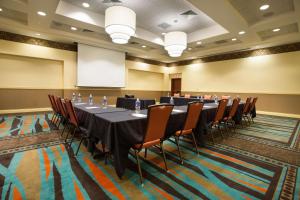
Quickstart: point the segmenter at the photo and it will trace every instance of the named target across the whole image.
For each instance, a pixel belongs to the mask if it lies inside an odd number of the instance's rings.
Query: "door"
[[[173,78],[175,79],[171,79],[171,94],[173,97],[174,93],[179,93],[180,95],[181,91],[181,78]]]

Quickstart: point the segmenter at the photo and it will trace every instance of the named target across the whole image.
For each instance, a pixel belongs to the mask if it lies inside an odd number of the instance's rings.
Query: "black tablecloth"
[[[200,99],[196,98],[191,98],[177,97],[173,97],[174,101],[174,105],[177,106],[181,106],[186,105],[190,102],[196,101],[200,101]],[[160,97],[160,103],[170,103],[170,98],[172,97]],[[212,103],[215,101],[213,100],[203,100],[205,104],[206,103]]]
[[[90,135],[90,142],[95,143],[101,140],[113,154],[114,158],[115,169],[119,177],[123,175],[127,165],[128,159],[128,152],[132,145],[142,142],[142,138],[146,127],[146,117],[140,118],[132,116],[135,111],[128,110],[121,112],[110,112],[94,114],[95,117],[91,118],[92,123],[89,123],[88,131]],[[212,121],[215,116],[217,104],[213,103],[205,104],[200,116],[195,133],[197,140],[200,145],[203,144],[203,136],[207,131],[207,124]],[[167,138],[172,135],[183,126],[186,114],[187,106],[175,106],[167,126],[165,137]],[[234,118],[237,124],[241,122],[242,116],[243,103],[241,103]],[[147,110],[141,110],[140,114],[147,114]],[[230,110],[230,105],[228,105],[226,113]],[[176,112],[176,110],[180,110],[183,112]]]
[[[119,97],[117,98],[116,107],[121,108],[129,109],[131,110],[135,110],[135,103],[137,99],[138,98],[129,98]],[[141,109],[146,109],[151,105],[155,105],[156,103],[154,99],[140,99],[141,105]]]

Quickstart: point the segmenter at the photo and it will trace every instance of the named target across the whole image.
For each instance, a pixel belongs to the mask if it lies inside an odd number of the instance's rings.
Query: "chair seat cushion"
[[[147,148],[158,144],[160,143],[160,139],[156,139],[158,140],[154,140],[152,141],[146,142],[143,144],[136,144],[132,147],[135,149],[139,149],[143,147],[143,148]]]
[[[185,135],[190,134],[192,133],[192,129],[188,129],[190,130],[181,130],[183,131],[180,130],[176,131],[175,135],[177,136],[181,135]]]

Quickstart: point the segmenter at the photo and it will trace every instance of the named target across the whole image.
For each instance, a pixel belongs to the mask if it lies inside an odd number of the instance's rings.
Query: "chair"
[[[256,97],[254,98],[253,99],[251,103],[249,103],[249,106],[247,112],[243,113],[243,117],[244,115],[246,119],[247,118],[249,122],[250,125],[252,120],[252,123],[254,123],[252,113],[253,109],[254,111],[255,105],[256,103],[258,98]]]
[[[65,103],[63,99],[59,97],[56,97],[56,101],[58,106],[60,110],[61,115],[62,113],[62,118],[61,116],[62,120],[61,121],[64,126],[63,130],[62,130],[61,134],[62,136],[65,130],[69,125],[69,117],[68,113],[66,109]]]
[[[212,95],[204,95],[204,100],[210,100],[212,97]]]
[[[233,101],[233,102],[228,115],[224,117],[222,121],[227,129],[229,126],[233,127],[234,132],[236,132],[235,120],[234,122],[233,118],[235,115],[237,111],[240,101],[240,99],[239,98],[235,98]]]
[[[250,107],[251,97],[248,97],[246,100],[244,107],[243,106],[242,118],[245,119],[246,124],[248,119],[247,117],[247,114]],[[241,124],[243,126],[242,120],[243,121],[242,119]]]
[[[191,134],[195,148],[196,153],[198,154],[198,151],[197,144],[193,130],[196,128],[199,118],[201,112],[204,105],[203,103],[197,102],[191,102],[189,103],[188,104],[187,113],[185,118],[185,122],[183,127],[182,129],[175,132],[175,138],[179,155],[181,162],[182,165],[183,163],[183,161],[179,146],[179,140],[180,136],[188,135]]]
[[[226,108],[228,101],[227,99],[223,99],[219,101],[219,103],[214,120],[208,124],[208,129],[209,133],[211,136],[213,144],[215,144],[214,139],[213,132],[214,130],[218,130],[221,134],[222,138],[224,138],[223,133],[221,129],[221,122],[223,118]]]
[[[185,93],[184,98],[190,98],[192,96],[190,94],[186,94]]]
[[[56,110],[56,109],[54,104],[52,100],[52,95],[48,94],[49,102],[50,100],[51,107],[54,113],[52,116],[51,120],[52,124],[56,118],[56,113],[57,115]]]
[[[145,149],[145,159],[146,157],[147,151],[146,153],[147,148],[148,148],[159,144],[162,152],[166,171],[168,170],[167,166],[166,159],[163,147],[163,140],[165,133],[166,127],[171,113],[173,108],[173,105],[168,104],[165,104],[161,105],[157,105],[149,106],[148,111],[147,126],[146,131],[141,142],[132,146],[133,150],[134,150],[136,159],[137,161],[138,169],[140,177],[140,181],[143,187],[143,179],[139,158],[139,153],[144,147]]]
[[[75,155],[77,156],[78,153],[81,145],[84,139],[85,141],[88,137],[87,130],[79,125],[78,119],[73,106],[71,100],[67,99],[65,99],[66,110],[67,110],[69,117],[69,123],[74,127],[70,144],[68,145],[71,147],[73,140],[74,139],[76,130],[78,130],[80,132],[81,136],[81,138],[77,149]],[[66,137],[65,141],[67,141],[69,133],[69,131]]]
[[[60,120],[61,115],[57,104],[55,98],[55,96],[54,95],[50,95],[50,98],[53,104],[54,111],[55,113],[55,117],[53,121],[53,124],[57,126],[57,122],[61,121]]]

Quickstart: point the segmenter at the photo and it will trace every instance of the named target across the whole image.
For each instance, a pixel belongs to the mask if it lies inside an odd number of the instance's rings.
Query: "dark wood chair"
[[[222,137],[223,138],[224,138],[223,133],[221,128],[221,124],[227,105],[228,101],[227,99],[223,99],[219,101],[219,103],[214,120],[208,124],[208,131],[210,136],[211,134],[211,138],[214,145],[215,144],[214,139],[214,131],[219,131]]]
[[[51,107],[53,111],[53,116],[52,114],[51,122],[53,123],[56,118],[56,109],[52,100],[52,95],[50,94],[48,94],[49,102],[50,100]]]
[[[235,121],[234,122],[233,118],[235,115],[237,111],[240,101],[240,99],[239,98],[235,98],[233,101],[233,102],[228,115],[224,117],[222,121],[224,124],[226,128],[228,128],[232,127],[234,131],[235,132],[236,132],[236,128]]]
[[[54,113],[55,116],[52,122],[53,122],[54,125],[57,126],[57,123],[60,121],[61,115],[60,111],[56,102],[55,97],[54,95],[50,95],[50,99],[51,99],[53,105]]]
[[[189,102],[188,105],[187,112],[184,125],[182,129],[175,132],[175,138],[179,155],[181,162],[182,165],[183,163],[183,161],[179,145],[179,142],[180,136],[188,135],[191,134],[195,148],[196,153],[198,154],[198,149],[197,144],[194,133],[194,129],[196,128],[199,118],[201,112],[204,104],[199,102]]]
[[[249,96],[246,100],[244,107],[243,106],[242,118],[243,119],[244,119],[246,124],[248,124],[249,120],[248,122],[247,113],[249,112],[251,99],[253,98],[250,97]],[[243,121],[242,119],[241,123],[241,124],[243,128]]]
[[[173,108],[173,105],[166,104],[162,105],[157,105],[149,106],[148,110],[147,125],[146,131],[141,142],[132,146],[133,151],[134,149],[136,159],[137,161],[138,169],[140,177],[140,181],[143,187],[143,179],[139,158],[139,152],[143,149],[145,149],[145,159],[146,157],[146,149],[159,144],[163,155],[163,159],[165,164],[165,169],[168,170],[166,160],[165,153],[163,147],[163,141],[167,124],[171,113]]]
[[[71,147],[73,141],[75,136],[76,131],[79,131],[80,135],[81,138],[77,149],[75,155],[77,155],[79,151],[81,145],[83,141],[83,140],[87,140],[88,138],[87,130],[83,127],[79,125],[78,119],[73,106],[71,100],[67,99],[65,99],[66,110],[67,110],[69,117],[69,122],[73,127],[72,137],[69,146]],[[67,142],[68,137],[69,133],[69,131],[67,135],[65,141]]]
[[[61,121],[61,125],[62,123],[64,127],[61,133],[62,136],[64,132],[70,124],[69,121],[69,117],[66,107],[65,103],[63,99],[59,97],[56,97],[56,101],[58,106],[60,110],[62,120]]]
[[[247,118],[250,125],[252,121],[253,124],[254,123],[252,113],[254,109],[258,98],[256,97],[254,98],[253,99],[251,103],[249,103],[249,106],[247,112],[243,113],[243,116],[246,120]]]

